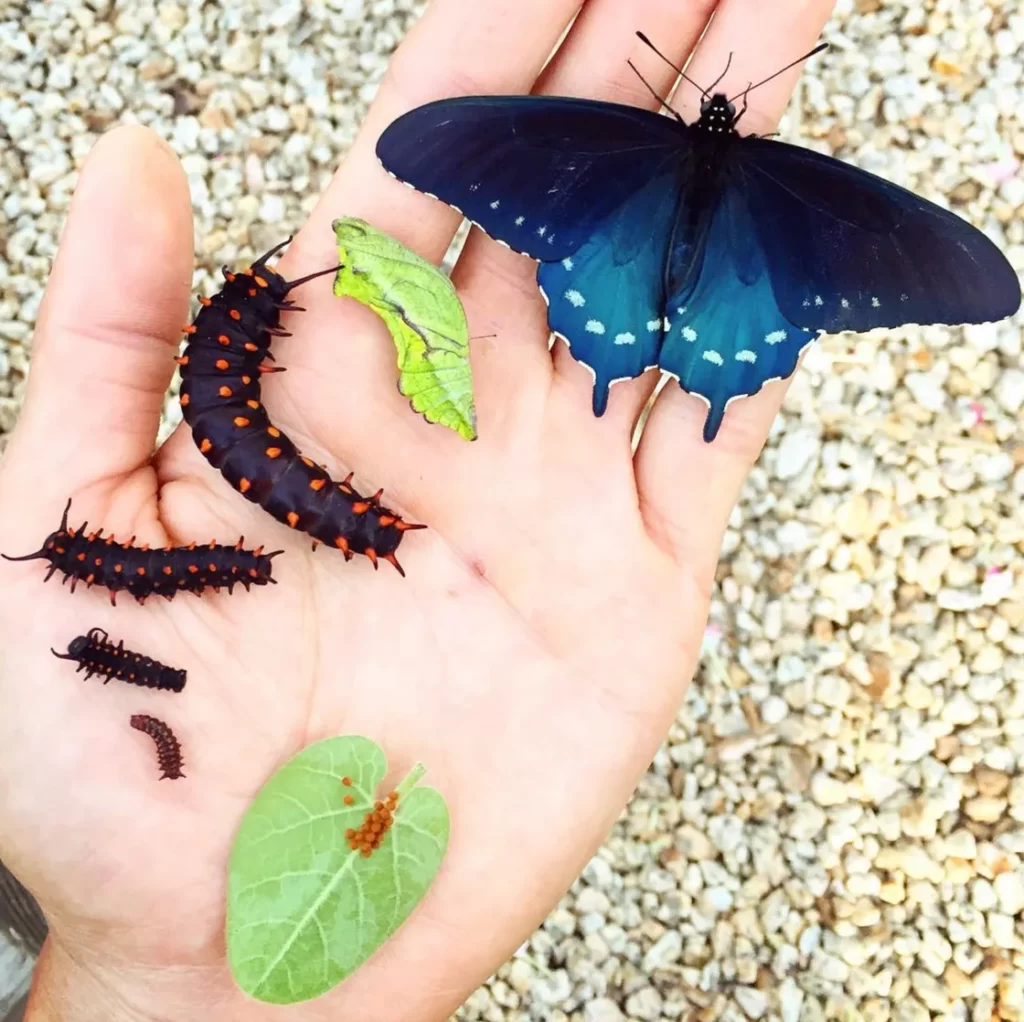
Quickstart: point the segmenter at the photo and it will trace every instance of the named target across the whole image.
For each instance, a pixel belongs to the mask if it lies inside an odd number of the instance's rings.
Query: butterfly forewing
[[[573,252],[612,213],[654,176],[680,142],[677,126],[665,117],[626,106],[565,97],[470,97],[434,102],[406,113],[386,129],[377,144],[377,154],[386,169],[401,180],[452,205],[494,237],[537,260],[558,261]]]

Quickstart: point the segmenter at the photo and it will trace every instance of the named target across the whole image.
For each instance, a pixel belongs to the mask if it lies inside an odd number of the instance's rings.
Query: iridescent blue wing
[[[908,324],[958,324],[995,321],[1015,313],[1021,302],[1020,280],[1008,261],[989,238],[957,215],[879,177],[817,152],[775,141],[747,137],[737,145],[735,158],[756,228],[754,236],[765,254],[778,307],[793,324],[829,331],[857,331]]]
[[[704,429],[704,439],[709,442],[715,438],[730,400],[756,393],[770,380],[788,377],[794,371],[801,351],[817,335],[795,325],[781,312],[773,291],[768,255],[758,241],[753,215],[741,180],[726,179],[715,205],[693,221],[692,230],[679,232],[671,255],[666,331],[659,366],[676,377],[683,389],[702,398],[710,406]]]
[[[630,379],[658,365],[665,321],[665,269],[669,255],[671,231],[680,199],[680,163],[673,161],[664,165],[661,172],[608,216],[571,255],[556,262],[539,264],[537,278],[548,305],[548,321],[551,329],[566,340],[575,358],[590,367],[594,375],[593,406],[596,415],[605,413],[610,385],[619,380]]]
[[[378,140],[377,154],[386,170],[404,182],[455,207],[494,238],[535,259],[556,262],[572,254],[605,218],[648,183],[685,142],[678,123],[655,113],[623,105],[564,97],[502,96],[445,99],[413,109],[391,123]]]

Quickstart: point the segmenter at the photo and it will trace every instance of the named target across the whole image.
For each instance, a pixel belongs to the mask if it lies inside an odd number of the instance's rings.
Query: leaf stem
[[[404,797],[415,787],[426,773],[426,768],[423,763],[416,762],[409,773],[401,782],[396,790],[399,797],[399,806]]]

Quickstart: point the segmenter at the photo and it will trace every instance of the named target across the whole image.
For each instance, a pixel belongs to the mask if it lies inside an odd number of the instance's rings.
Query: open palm
[[[223,917],[226,854],[242,812],[274,768],[313,740],[340,733],[363,733],[383,746],[395,777],[421,759],[450,804],[453,826],[448,858],[427,899],[387,948],[339,990],[294,1012],[294,1018],[437,1019],[445,1017],[538,923],[603,839],[668,727],[696,662],[722,530],[781,398],[781,386],[732,406],[714,446],[699,439],[704,406],[672,384],[660,395],[635,453],[630,434],[655,384],[654,374],[616,386],[604,418],[590,414],[590,376],[559,343],[551,350],[533,265],[474,232],[453,276],[469,314],[480,439],[472,445],[416,416],[396,390],[392,342],[372,313],[331,296],[330,277],[305,284],[275,355],[288,372],[265,379],[264,394],[272,418],[308,454],[368,492],[384,487],[386,503],[429,530],[408,533],[398,553],[409,577],[310,544],[240,498],[202,458],[184,426],[151,458],[161,404],[188,309],[192,253],[191,214],[185,179],[174,155],[144,128],[121,128],[99,142],[84,171],[41,314],[27,402],[0,473],[0,549],[11,554],[36,550],[71,495],[72,517],[154,545],[213,539],[282,548],[273,587],[110,607],[105,591],[43,587],[41,563],[4,564],[0,594],[0,821],[0,854],[40,898],[52,928],[36,1005],[42,1018],[52,991],[91,985],[127,1016],[259,1020],[274,1014],[237,994],[224,964]],[[438,262],[459,223],[456,213],[391,181],[375,162],[372,146],[383,127],[408,107],[448,94],[543,91],[652,103],[625,63],[632,55],[656,89],[667,92],[675,77],[643,50],[632,33],[642,27],[676,60],[689,54],[715,3],[588,0],[556,58],[543,66],[578,6],[573,0],[436,0],[395,59],[361,136],[324,198],[276,268],[291,277],[329,266],[335,257],[331,219],[359,215]],[[699,82],[715,78],[734,49],[735,86],[769,73],[815,39],[831,4],[824,0],[770,6],[725,0],[688,73]],[[48,652],[94,626],[190,674],[182,696],[80,681]],[[159,783],[148,740],[127,728],[135,711],[166,718],[183,742],[186,780]],[[758,93],[760,117],[744,127],[763,131],[784,105],[787,85],[776,83]],[[696,94],[682,93],[678,107],[690,118]]]

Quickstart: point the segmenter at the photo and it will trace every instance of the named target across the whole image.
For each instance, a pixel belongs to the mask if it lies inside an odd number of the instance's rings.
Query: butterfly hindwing
[[[675,167],[669,162],[658,175],[605,220],[570,257],[538,266],[538,282],[549,304],[548,321],[551,329],[567,341],[574,357],[591,368],[595,377],[592,407],[598,416],[605,412],[610,384],[618,380],[632,378],[658,365],[663,330],[665,301],[664,270],[669,251],[671,229],[680,192]]]
[[[670,120],[648,111],[617,104],[561,97],[501,96],[447,99],[421,106],[399,117],[381,134],[376,153],[386,169],[402,181],[455,207],[492,237],[537,260],[557,261],[572,253],[601,221],[649,181],[668,155],[679,145],[678,131]]]
[[[692,266],[693,240],[682,236],[673,252],[671,280],[674,286],[665,315],[670,326],[664,339],[660,361],[661,368],[677,377],[683,389],[702,398],[710,405],[703,436],[709,442],[715,438],[730,400],[755,394],[770,380],[786,378],[794,372],[801,351],[817,334],[795,326],[782,314],[775,300],[766,254],[759,245],[741,182],[727,182],[702,234],[698,259]]]
[[[743,176],[756,235],[765,253],[778,306],[792,322],[832,332],[911,324],[957,324],[995,321],[1015,313],[1022,297],[1018,277],[1000,250],[981,232],[959,216],[881,178],[822,154],[778,141],[744,138],[737,144],[736,163]]]

